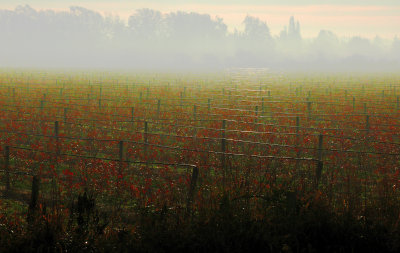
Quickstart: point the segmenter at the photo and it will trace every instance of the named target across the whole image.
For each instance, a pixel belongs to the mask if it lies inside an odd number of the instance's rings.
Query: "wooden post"
[[[120,174],[117,176],[122,177],[123,161],[124,147],[124,143],[121,139],[121,141],[119,141],[119,161],[120,161],[118,174]]]
[[[297,150],[296,151],[296,158],[300,158],[301,157],[300,142],[300,117],[298,116],[296,116],[296,129],[295,127],[296,132],[296,136],[295,145]],[[298,169],[300,164],[300,161],[298,160],[296,160],[295,165],[295,174],[296,176],[299,175]]]
[[[208,114],[210,114],[211,108],[211,100],[212,99],[208,98]]]
[[[28,221],[32,221],[32,218],[33,220],[37,208],[37,204],[39,196],[40,180],[39,176],[37,175],[33,175],[32,182],[31,193],[31,197],[29,205],[28,216]]]
[[[134,107],[131,107],[131,121],[133,125],[134,119]]]
[[[60,122],[56,121],[54,123],[54,134],[56,141],[56,154],[59,155],[60,151],[59,135],[59,123]]]
[[[254,122],[257,123],[258,123],[258,106],[255,106],[255,117],[256,115]]]
[[[323,168],[323,134],[321,134],[319,135],[318,150],[318,154],[317,159],[318,159],[317,163],[316,176],[316,187],[317,189],[320,181],[320,180]]]
[[[397,109],[400,109],[400,99],[399,98],[400,96],[397,96]]]
[[[10,161],[10,150],[9,146],[6,146],[5,149],[4,157],[5,165],[4,170],[5,168],[5,178],[6,190],[6,194],[8,194],[11,188],[10,183],[9,163]]]
[[[264,97],[262,97],[261,108],[261,115],[264,115]]]
[[[199,172],[199,171],[198,167],[193,167],[192,171],[192,175],[191,177],[189,190],[188,195],[187,208],[189,212],[191,209],[191,205],[194,198],[195,191],[197,183]]]
[[[102,100],[101,97],[98,101],[98,106],[100,110],[102,106]]]
[[[365,126],[366,132],[368,135],[370,126],[369,119],[369,115],[366,115],[365,121],[366,119],[365,124]]]
[[[147,146],[148,142],[148,123],[146,120],[144,123],[144,133],[143,137],[144,145],[144,155],[146,160],[148,160],[147,158],[148,144]]]
[[[311,120],[311,110],[312,102],[311,101],[307,101],[307,105],[308,119]]]
[[[197,106],[195,105],[193,105],[193,119],[196,120],[197,108]]]
[[[63,118],[64,125],[64,129],[65,135],[66,134],[69,135],[69,128],[67,124],[67,118],[68,108],[64,108],[64,114],[63,116],[64,120]],[[67,131],[65,131],[66,130],[67,128]],[[67,134],[66,132],[67,132],[68,132]]]
[[[180,92],[180,106],[182,110],[183,108],[183,92]]]
[[[161,101],[162,100],[158,99],[157,104],[157,117],[159,120],[160,117],[160,113]]]
[[[367,112],[367,104],[366,103],[362,104],[364,105],[364,114],[368,113]]]
[[[355,97],[353,95],[353,100],[352,98],[353,104],[353,111],[355,111]]]
[[[300,129],[300,117],[298,116],[296,116],[296,146],[299,146],[300,144],[300,140],[299,136],[300,137],[299,133]]]
[[[223,175],[223,187],[225,191],[226,171],[226,163],[225,159],[226,145],[226,137],[225,133],[226,125],[226,120],[222,120],[221,137],[221,167]]]

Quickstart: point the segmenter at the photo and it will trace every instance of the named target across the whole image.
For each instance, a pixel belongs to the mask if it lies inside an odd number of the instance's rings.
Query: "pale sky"
[[[68,1],[64,0],[0,0],[0,9],[13,9],[18,5],[23,5],[27,4],[36,9],[44,9],[67,10],[71,6],[79,6],[100,12],[104,15],[117,15],[126,20],[136,9],[145,8],[150,8],[166,13],[179,10],[183,11],[204,13],[209,14],[213,17],[221,17],[228,26],[230,31],[242,28],[241,23],[246,15],[251,15],[266,21],[273,35],[278,35],[288,22],[290,16],[294,16],[300,23],[303,37],[315,37],[321,29],[330,30],[343,37],[360,36],[371,38],[378,36],[386,38],[392,38],[400,35],[400,0],[205,0],[201,1],[187,0],[175,0],[171,1],[159,0],[136,1],[132,0],[115,0],[111,1],[95,0]]]

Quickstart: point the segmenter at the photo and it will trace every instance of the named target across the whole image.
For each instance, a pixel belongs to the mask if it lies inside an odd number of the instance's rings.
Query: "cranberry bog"
[[[253,221],[267,222],[276,208],[283,217],[299,215],[313,206],[320,206],[341,217],[352,217],[360,223],[372,219],[391,231],[397,231],[400,214],[400,183],[399,178],[400,138],[400,76],[393,74],[284,74],[242,71],[199,75],[80,72],[2,71],[0,75],[0,117],[1,183],[2,197],[0,201],[2,223],[15,226],[21,230],[40,219],[50,223],[66,224],[77,215],[78,227],[95,220],[104,234],[122,230],[130,232],[139,230],[148,214],[163,215],[176,226],[199,219],[210,221],[216,212],[224,211],[232,217],[244,217]],[[269,248],[280,250],[294,245],[279,243],[284,248]],[[90,218],[89,211],[95,208],[97,213]]]

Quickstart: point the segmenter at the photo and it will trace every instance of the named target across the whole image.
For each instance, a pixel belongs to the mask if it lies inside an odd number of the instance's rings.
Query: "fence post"
[[[9,163],[10,161],[10,150],[9,146],[6,146],[5,149],[4,157],[5,163],[5,178],[6,190],[6,194],[8,194],[11,188],[10,183]]]
[[[226,172],[226,163],[225,159],[226,145],[226,138],[225,134],[226,124],[226,120],[222,120],[221,137],[221,166],[223,174],[223,187],[225,191]]]
[[[195,105],[193,105],[193,116],[194,120],[196,120],[197,108],[197,106]]]
[[[261,110],[261,115],[264,115],[264,97],[262,97]]]
[[[162,100],[158,99],[157,104],[157,117],[159,120],[160,117],[160,113],[161,101]]]
[[[300,147],[300,117],[298,116],[296,116],[296,128],[295,126],[296,136],[295,145],[297,150],[296,151],[296,158],[300,158],[301,154]],[[298,160],[296,160],[295,165],[295,175],[298,176],[299,176],[300,172],[298,170],[300,163],[300,161]]]
[[[366,115],[365,122],[365,126],[366,132],[368,135],[370,126],[369,119],[369,115]]]
[[[44,107],[44,102],[42,99],[40,102],[40,113],[42,116]]]
[[[28,222],[34,221],[33,220],[37,207],[37,204],[39,196],[40,180],[39,176],[35,174],[34,174],[32,178],[31,197],[29,205],[28,214]]]
[[[311,110],[312,102],[311,101],[307,101],[307,105],[308,119],[311,120]]]
[[[180,106],[182,110],[183,108],[183,92],[180,92]]]
[[[321,132],[319,136],[318,147],[317,166],[316,173],[316,177],[315,188],[318,188],[319,183],[321,176],[323,168],[323,135]]]
[[[352,98],[353,104],[353,111],[355,111],[355,97],[353,95],[353,100]]]
[[[190,182],[190,186],[188,194],[187,207],[187,209],[190,213],[191,208],[192,200],[193,202],[196,187],[199,173],[199,171],[198,167],[193,167],[192,172],[192,174]]]
[[[64,108],[64,123],[67,123],[67,113],[68,109],[66,108]]]
[[[397,109],[400,109],[400,102],[399,98],[400,96],[397,96]]]
[[[146,161],[148,161],[147,157],[148,147],[148,123],[146,120],[144,123],[144,133],[143,137],[144,145],[144,154]]]
[[[208,98],[208,114],[210,114],[211,108],[211,100],[212,99]]]
[[[56,121],[54,123],[54,133],[56,141],[56,154],[59,155],[60,151],[59,135],[59,123],[60,122]]]
[[[119,175],[117,176],[122,176],[123,161],[124,147],[124,143],[121,139],[121,141],[119,141],[119,159],[120,163],[119,168]]]
[[[67,135],[69,135],[70,131],[70,127],[68,126],[67,121],[68,108],[64,108],[64,114],[63,118],[64,116],[63,122],[64,120],[64,133]]]
[[[298,116],[296,116],[296,144],[297,148],[299,148],[300,142],[300,134],[299,136],[300,128],[300,117]],[[301,156],[300,155],[300,151],[298,149],[297,153],[297,157]]]
[[[255,106],[255,116],[254,123],[256,123],[257,125],[258,121],[258,106]]]

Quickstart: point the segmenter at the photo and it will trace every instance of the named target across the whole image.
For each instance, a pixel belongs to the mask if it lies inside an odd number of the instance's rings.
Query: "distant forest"
[[[97,12],[80,7],[70,7],[69,11],[36,10],[27,5],[17,7],[13,10],[0,10],[0,67],[106,68],[131,69],[197,69],[212,70],[241,67],[258,67],[280,70],[308,70],[357,71],[362,70],[393,71],[400,70],[400,39],[396,37],[390,40],[385,40],[379,37],[369,39],[360,37],[340,38],[333,31],[321,30],[317,37],[304,39],[301,34],[301,24],[293,17],[288,17],[289,21],[279,35],[272,35],[267,24],[268,20],[262,20],[248,15],[243,21],[243,31],[229,32],[223,20],[209,15],[192,12],[173,12],[165,14],[156,10],[142,9],[135,11],[126,21],[116,16],[104,16]]]

